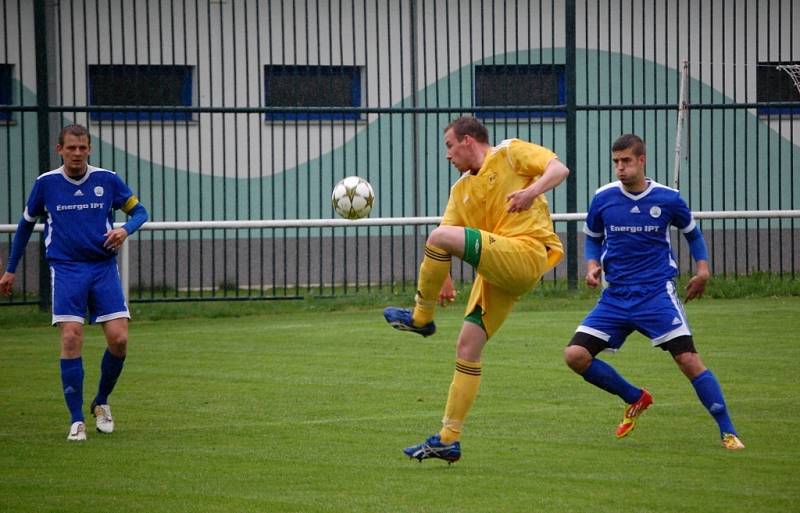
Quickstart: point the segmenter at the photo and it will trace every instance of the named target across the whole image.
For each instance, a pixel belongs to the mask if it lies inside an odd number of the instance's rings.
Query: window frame
[[[556,100],[555,104],[562,105],[566,103],[566,64],[561,64],[553,63],[549,64],[483,64],[474,66],[473,103],[477,108],[487,105],[479,105],[478,76],[481,72],[481,68],[492,70],[513,69],[523,71],[529,71],[539,75],[554,74],[556,78]],[[541,119],[562,120],[566,119],[566,110],[543,110],[531,111],[519,110],[513,111],[497,110],[495,111],[475,111],[475,117],[482,119]],[[508,105],[513,108],[523,105]],[[500,73],[492,73],[496,76]]]
[[[313,108],[317,107],[334,108],[362,108],[362,85],[364,66],[356,65],[305,65],[283,64],[264,64],[262,69],[263,75],[264,92],[262,99],[265,107],[289,107],[285,105],[270,105],[268,102],[270,86],[269,81],[271,77],[276,75],[274,71],[281,75],[301,78],[309,76],[335,76],[353,77],[350,86],[350,105],[307,105],[293,106],[293,108],[300,108],[304,107]],[[362,119],[362,114],[358,112],[265,112],[264,121],[357,121]]]
[[[800,61],[758,61],[756,67],[756,99],[758,103],[774,101],[777,102],[796,101],[800,101],[800,92],[787,72],[783,70],[776,70],[779,65],[793,65],[800,64]],[[759,82],[762,80],[760,71],[771,67],[776,72],[780,73],[785,79],[791,83],[793,90],[797,91],[798,97],[789,99],[762,99],[759,94],[762,89]],[[765,106],[756,108],[758,116],[769,116],[780,115],[795,116],[800,115],[800,107],[770,107]],[[764,88],[769,89],[768,84],[764,84]],[[764,77],[763,80],[768,80]]]
[[[180,104],[174,107],[194,107],[194,74],[195,66],[179,64],[89,64],[87,68],[87,88],[88,106],[107,107],[114,107],[118,105],[100,105],[94,103],[94,95],[95,81],[92,73],[93,69],[104,68],[117,68],[131,75],[140,73],[140,70],[151,70],[155,68],[183,70],[180,95]],[[161,111],[124,110],[114,111],[89,111],[91,121],[192,121],[195,113],[182,111],[173,111],[166,109]],[[158,105],[162,107],[169,107],[169,105]]]
[[[8,106],[13,104],[13,85],[14,63],[0,63],[0,105],[4,105]],[[13,121],[12,111],[0,111],[0,123],[8,123]]]

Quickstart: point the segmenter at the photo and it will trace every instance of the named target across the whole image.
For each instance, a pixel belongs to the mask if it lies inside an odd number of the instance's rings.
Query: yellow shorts
[[[520,297],[534,287],[541,278],[550,268],[547,252],[545,245],[538,241],[522,241],[518,239],[500,236],[480,230],[481,242],[480,259],[476,270],[477,274],[467,305],[465,315],[472,313],[478,305],[482,308],[482,323],[489,338],[498,330]]]

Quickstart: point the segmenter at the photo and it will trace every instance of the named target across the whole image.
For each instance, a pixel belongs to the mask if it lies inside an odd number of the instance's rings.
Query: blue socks
[[[106,349],[101,362],[101,376],[99,381],[98,390],[95,400],[95,404],[108,404],[108,396],[113,390],[118,378],[121,374],[125,358],[124,356],[120,358],[114,355],[107,349]]]
[[[635,387],[625,380],[613,367],[601,360],[594,358],[589,366],[582,375],[584,380],[610,393],[621,397],[626,403],[631,404],[639,400],[642,394],[642,389]]]
[[[737,434],[728,413],[724,397],[718,381],[713,373],[707,369],[691,381],[699,399],[718,424],[721,436],[725,433]]]
[[[84,417],[82,409],[83,401],[83,386],[84,372],[81,357],[73,359],[60,359],[62,387],[66,404],[71,416],[71,423],[84,421]]]

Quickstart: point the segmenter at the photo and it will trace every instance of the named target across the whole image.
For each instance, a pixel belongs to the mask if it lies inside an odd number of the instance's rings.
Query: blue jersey
[[[61,168],[43,174],[38,177],[29,196],[23,216],[29,222],[34,222],[39,217],[45,217],[45,242],[47,259],[52,262],[67,261],[101,261],[113,258],[115,253],[105,248],[106,233],[113,228],[114,210],[121,209],[129,211],[139,202],[129,188],[114,172],[89,166],[86,174],[78,181],[68,177]]]
[[[669,226],[673,225],[685,234],[694,230],[696,224],[688,207],[677,190],[662,185],[648,179],[648,186],[642,193],[634,194],[627,192],[619,181],[611,183],[597,190],[589,208],[584,230],[587,236],[602,240],[600,263],[603,269],[605,280],[611,285],[634,285],[659,282],[673,279],[679,270],[671,248]]]

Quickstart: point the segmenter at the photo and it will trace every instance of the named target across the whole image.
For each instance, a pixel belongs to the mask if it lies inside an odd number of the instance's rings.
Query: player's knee
[[[440,226],[431,231],[426,242],[427,244],[446,251],[452,254],[455,242],[452,230],[454,227]]]
[[[116,356],[121,357],[126,355],[127,351],[127,344],[128,342],[127,333],[119,333],[111,335],[107,338],[107,344],[110,352]]]
[[[577,373],[582,374],[589,366],[591,364],[592,356],[586,348],[576,345],[570,345],[565,348],[564,353],[564,360],[568,367]]]
[[[703,363],[698,354],[693,352],[685,352],[673,356],[674,360],[683,374],[690,380],[695,378],[704,372],[706,368]]]
[[[63,357],[74,358],[80,356],[82,347],[83,337],[82,327],[79,325],[74,326],[68,325],[61,328],[61,352]]]

